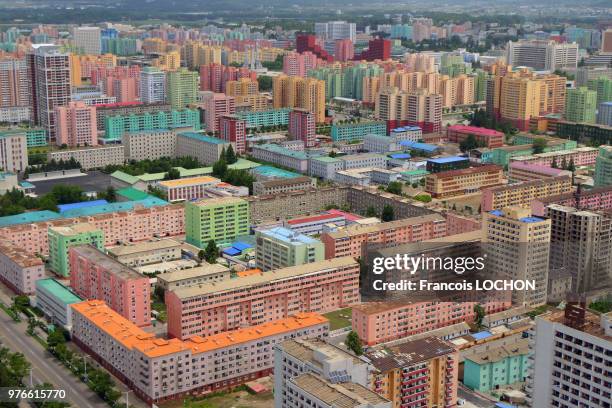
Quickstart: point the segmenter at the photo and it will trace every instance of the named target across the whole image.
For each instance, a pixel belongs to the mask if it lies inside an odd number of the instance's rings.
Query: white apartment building
[[[535,70],[543,70],[554,71],[558,69],[576,69],[578,61],[578,44],[574,43],[560,43],[550,40],[523,40],[516,42],[508,41],[507,50],[507,60],[508,64],[516,67],[524,66],[532,68]]]
[[[100,145],[90,147],[78,148],[70,150],[58,150],[47,152],[47,159],[49,161],[53,159],[57,161],[62,160],[66,161],[73,158],[80,163],[82,168],[86,170],[91,169],[102,168],[108,165],[121,165],[125,163],[125,151],[123,145]]]
[[[364,136],[364,150],[375,153],[382,153],[400,150],[397,140],[391,137],[372,134],[368,134]]]
[[[349,39],[352,41],[356,40],[356,23],[349,23],[345,21],[333,21],[331,22],[319,23],[315,23],[315,35],[325,40],[332,41],[342,39]]]
[[[73,30],[73,38],[74,44],[78,49],[82,50],[84,54],[97,55],[101,55],[101,31],[99,27],[75,27]]]
[[[145,67],[140,74],[140,86],[139,90],[140,94],[140,100],[145,104],[165,103],[166,99],[166,74],[165,72],[153,67]]]
[[[27,140],[25,132],[24,133],[9,131],[9,132],[0,132],[0,167],[3,171],[14,172],[19,172],[24,170],[28,165],[27,144]]]
[[[127,132],[122,135],[122,143],[125,148],[125,156],[126,160],[135,160],[139,161],[147,159],[153,160],[165,157],[172,158],[176,157],[177,143],[176,130],[151,130],[149,131]]]
[[[44,277],[44,264],[42,260],[33,254],[26,252],[21,248],[8,241],[0,241],[0,280],[8,286],[15,292],[19,294],[33,294],[35,291],[35,284],[37,280]]]

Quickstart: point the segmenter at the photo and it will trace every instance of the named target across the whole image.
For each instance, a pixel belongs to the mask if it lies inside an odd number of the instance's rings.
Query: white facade
[[[394,138],[386,136],[382,136],[373,134],[369,134],[364,137],[364,150],[369,152],[382,153],[400,150],[399,146],[397,142]]]
[[[135,160],[139,161],[147,159],[155,160],[164,157],[172,158],[176,157],[176,151],[177,141],[176,132],[172,130],[150,130],[152,131],[131,132],[127,132],[122,135],[122,143],[125,147],[125,156],[126,160]]]
[[[140,74],[140,100],[145,104],[164,103],[166,100],[166,75],[163,71],[152,68],[144,68]]]
[[[101,31],[99,27],[75,27],[73,30],[73,38],[74,44],[77,48],[82,49],[85,54],[96,55],[101,55]]]
[[[25,132],[23,133],[8,133],[0,136],[0,167],[3,171],[14,172],[23,171],[28,165],[27,144],[27,140]]]
[[[321,38],[325,40],[329,40],[331,41],[341,39],[349,39],[355,42],[356,36],[356,24],[343,21],[332,21],[334,22],[319,23],[315,23],[315,32],[316,36]]]
[[[61,159],[65,161],[73,158],[80,163],[82,168],[86,170],[89,169],[102,168],[108,165],[119,165],[124,164],[125,160],[124,146],[120,145],[103,145],[93,147],[70,150],[60,150],[52,151],[47,154],[47,159],[50,160],[54,159],[58,161]]]
[[[523,66],[529,67],[538,70],[546,70],[553,71],[557,69],[576,69],[578,61],[578,44],[574,43],[565,43],[561,44],[554,41],[540,40],[509,42],[507,46],[507,60],[508,64],[516,67]]]
[[[306,173],[308,169],[308,159],[305,153],[288,149],[277,145],[266,144],[264,145],[252,145],[252,156],[258,159],[282,166],[287,167],[302,173]]]

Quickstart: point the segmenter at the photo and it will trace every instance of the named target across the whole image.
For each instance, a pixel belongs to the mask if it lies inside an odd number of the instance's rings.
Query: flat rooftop
[[[181,243],[175,240],[171,239],[160,239],[160,240],[145,242],[140,242],[133,244],[119,246],[107,248],[107,252],[112,256],[116,257],[120,256],[124,256],[144,252],[167,249],[176,247],[180,247],[183,245]]]
[[[45,263],[38,257],[32,254],[25,252],[21,247],[17,247],[16,245],[9,241],[0,241],[0,256],[4,255],[8,258],[13,262],[22,268],[27,268],[37,266],[41,266]]]
[[[206,184],[210,185],[217,184],[222,181],[214,177],[206,176],[200,176],[198,177],[191,177],[179,179],[171,180],[167,180],[159,181],[158,184],[166,188],[175,188],[189,186]]]
[[[350,359],[356,365],[366,364],[366,361],[360,359],[353,354],[346,351],[338,347],[319,338],[314,338],[312,339],[294,339],[285,341],[281,344],[283,351],[297,359],[304,362],[308,362],[314,366],[321,367],[321,364],[319,360],[315,359],[315,353],[324,355],[324,359],[328,361],[334,361]]]
[[[175,295],[180,299],[186,299],[199,296],[204,296],[227,291],[234,291],[265,284],[281,280],[288,279],[332,269],[348,267],[358,267],[358,264],[354,258],[350,257],[341,257],[332,259],[279,269],[252,275],[238,279],[213,283],[208,283],[188,288],[184,288],[174,291]]]
[[[282,227],[276,227],[269,229],[260,231],[260,234],[283,242],[290,245],[311,244],[315,244],[321,242],[304,234],[298,233],[290,229]]]
[[[428,214],[422,216],[414,217],[393,221],[375,224],[365,224],[367,225],[355,224],[351,225],[343,229],[333,232],[328,233],[329,237],[336,239],[345,238],[358,235],[394,229],[406,226],[417,225],[429,222],[442,222],[446,220],[441,214]]]
[[[168,283],[176,282],[199,277],[223,273],[230,272],[229,268],[218,264],[208,264],[195,267],[163,273],[156,276],[158,280],[162,280]]]
[[[37,289],[40,288],[49,292],[55,297],[59,299],[63,303],[67,305],[70,304],[81,302],[84,300],[73,292],[72,289],[64,285],[53,278],[47,278],[45,279],[40,279],[36,281],[36,285]]]
[[[367,406],[373,406],[378,404],[382,404],[389,401],[376,393],[359,384],[349,382],[331,383],[312,373],[306,373],[298,376],[290,380],[304,391],[319,400],[323,402],[328,406],[332,406],[336,408],[349,408]]]
[[[428,337],[409,342],[403,343],[366,353],[366,356],[379,371],[386,372],[393,369],[406,367],[438,357],[456,352],[456,349],[447,342],[435,337]]]
[[[85,257],[94,263],[101,266],[114,275],[122,279],[143,279],[144,277],[134,270],[122,264],[91,245],[81,245],[77,246],[73,246],[71,249],[81,256]]]
[[[73,236],[85,233],[95,232],[97,231],[101,232],[101,230],[97,228],[93,225],[88,223],[79,223],[68,226],[49,227],[49,229],[58,234],[66,237]]]

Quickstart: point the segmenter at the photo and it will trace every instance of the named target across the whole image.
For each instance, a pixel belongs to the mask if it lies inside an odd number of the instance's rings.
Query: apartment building
[[[566,170],[521,162],[512,162],[509,166],[508,178],[510,183],[516,183],[560,177],[571,177],[572,173]]]
[[[153,160],[165,157],[170,158],[176,157],[177,151],[177,135],[175,130],[167,130],[156,130],[132,132],[123,133],[121,140],[124,147],[125,160],[132,160],[141,161],[147,159]]]
[[[126,114],[123,115],[119,114],[112,116],[107,114],[104,118],[103,128],[105,132],[104,138],[105,142],[119,142],[125,132],[132,132],[158,130],[162,130],[188,127],[196,131],[200,131],[200,114],[198,110],[192,109],[166,111],[160,110],[146,110],[142,113]],[[159,105],[154,105],[159,109]],[[141,111],[138,108],[137,112]]]
[[[96,121],[96,108],[92,106],[88,106],[82,101],[70,102],[65,106],[59,106],[54,109],[56,132],[56,144],[59,146],[65,145],[71,147],[90,146],[94,146],[98,144]]]
[[[341,348],[317,338],[312,339],[301,339],[291,340],[278,344],[275,348],[274,386],[275,392],[274,407],[286,407],[291,406],[291,395],[288,388],[291,380],[304,374],[314,374],[326,382],[336,382],[341,376],[343,381],[367,387],[371,384],[373,367],[362,357],[358,357]]]
[[[540,216],[544,216],[546,211],[546,207],[551,204],[556,204],[578,208],[587,208],[593,211],[598,211],[612,209],[612,186],[607,186],[597,187],[587,190],[583,190],[579,185],[576,193],[568,193],[550,197],[534,200],[532,204],[532,210],[535,215]]]
[[[533,216],[529,209],[518,207],[511,207],[501,210],[495,210],[483,213],[483,231],[485,235],[488,264],[490,268],[500,274],[504,279],[529,281],[535,283],[535,289],[515,290],[511,292],[513,304],[534,307],[546,303],[547,295],[548,276],[551,230],[551,220]]]
[[[478,143],[483,145],[488,148],[502,147],[504,143],[504,133],[491,129],[473,126],[457,125],[452,125],[447,128],[447,138],[449,142],[460,143],[471,135],[473,136]]]
[[[429,337],[421,339],[390,346],[384,349],[376,350],[366,353],[366,357],[370,360],[378,372],[373,377],[370,387],[374,392],[391,401],[392,407],[440,407],[455,406],[457,402],[457,390],[459,367],[459,352],[448,343],[435,337]]]
[[[344,213],[338,210],[338,213],[334,212],[329,212],[311,216],[290,219],[283,222],[284,226],[294,232],[307,235],[320,235],[326,226],[330,226],[332,224],[336,227],[344,227],[347,223],[349,219],[353,219],[352,215]]]
[[[535,327],[530,336],[530,369],[527,381],[527,402],[534,407],[544,406],[565,408],[578,407],[609,406],[612,400],[609,368],[612,363],[612,317],[610,313],[598,314],[586,309],[583,304],[579,306],[569,303],[563,311],[556,311],[537,317]]]
[[[543,198],[573,192],[572,180],[571,176],[561,176],[529,181],[486,189],[482,191],[481,206],[481,211],[489,211],[513,206],[517,206],[529,208],[535,199]]]
[[[356,154],[337,157],[318,157],[310,159],[309,163],[310,167],[309,171],[312,176],[320,177],[333,180],[336,178],[336,173],[339,171],[363,168],[379,168],[386,169],[387,165],[388,159],[385,155],[374,153],[365,153],[363,154]]]
[[[296,151],[274,144],[262,144],[260,145],[253,145],[251,148],[251,154],[254,158],[292,169],[305,174],[308,170],[308,155],[302,151]]]
[[[612,185],[612,146],[600,146],[598,155],[596,160],[594,180],[595,186],[601,186]]]
[[[74,27],[73,32],[73,39],[75,47],[81,50],[84,54],[97,55],[101,55],[101,29],[98,27],[87,27],[84,26],[80,27]]]
[[[43,261],[32,253],[25,252],[22,248],[9,241],[0,241],[0,280],[16,293],[20,295],[30,295],[35,293],[35,285],[37,280],[42,279],[45,275],[45,269]]]
[[[258,128],[264,126],[269,126],[288,125],[289,117],[289,112],[293,109],[289,108],[280,108],[278,109],[270,109],[259,111],[253,111],[237,112],[236,116],[241,119],[245,120],[247,129]]]
[[[442,199],[444,198],[473,193],[485,188],[501,185],[503,182],[503,168],[496,165],[484,165],[465,169],[446,171],[425,176],[425,191],[431,194],[433,197]]]
[[[591,166],[595,165],[598,154],[598,149],[590,147],[578,147],[577,149],[554,151],[526,156],[518,156],[510,158],[510,162],[515,161],[525,162],[532,164],[541,165],[549,167],[553,167],[553,162],[561,168],[566,167],[572,162],[576,167],[583,166]]]
[[[36,301],[35,306],[40,309],[49,320],[53,323],[61,325],[65,329],[70,331],[72,324],[72,304],[82,302],[82,298],[75,294],[72,290],[55,279],[51,278],[46,278],[37,280],[35,285],[36,289]]]
[[[253,195],[262,196],[271,195],[293,191],[306,190],[316,188],[316,179],[304,176],[302,177],[298,177],[286,179],[281,179],[262,181],[257,181],[253,183]]]
[[[157,285],[166,291],[171,291],[188,287],[197,286],[208,283],[225,281],[231,278],[230,269],[219,264],[205,264],[191,268],[162,273],[157,275]]]
[[[215,132],[220,130],[220,118],[225,115],[232,115],[236,113],[235,98],[231,96],[228,96],[222,93],[212,93],[203,100],[203,107],[205,111],[205,118],[206,130],[209,131]]]
[[[352,330],[356,332],[364,344],[371,346],[426,332],[462,322],[472,322],[475,317],[474,306],[477,302],[450,302],[442,301],[422,302],[400,301],[390,301],[386,302],[370,302],[357,305],[352,307]],[[482,305],[487,314],[502,311],[508,307],[510,303],[496,302],[487,302]]]
[[[244,154],[246,151],[246,121],[237,117],[236,115],[225,115],[220,117],[219,122],[220,132],[220,139],[230,142],[233,147],[233,150],[238,154]]]
[[[141,70],[139,87],[140,93],[140,101],[145,104],[165,103],[167,97],[166,92],[166,73],[154,67],[146,67]]]
[[[79,223],[67,226],[48,227],[48,234],[49,256],[49,266],[52,271],[62,276],[67,277],[71,271],[69,252],[70,247],[80,245],[92,245],[101,250],[103,249],[105,240],[103,231],[92,224],[86,223]]]
[[[72,159],[76,160],[84,170],[97,169],[101,169],[108,165],[123,165],[126,161],[125,146],[121,145],[100,145],[96,146],[76,148],[76,149],[48,151],[47,156],[47,160],[61,160],[68,161]]]
[[[135,267],[150,264],[158,263],[171,260],[180,259],[182,254],[181,247],[181,243],[173,239],[167,238],[152,241],[136,243],[132,243],[124,245],[107,248],[107,254],[119,262],[130,267]]]
[[[148,112],[154,120],[158,117],[157,113],[162,112],[166,114],[172,111],[170,104],[165,104],[165,99],[162,101],[145,105],[143,102],[135,102],[113,103],[100,105],[96,105],[97,123],[97,127],[98,131],[104,131],[106,117],[121,116],[125,118],[135,114],[138,117]],[[139,129],[134,129],[130,131],[135,131]]]
[[[198,177],[191,177],[172,180],[163,180],[156,183],[155,186],[164,192],[166,199],[170,202],[199,200],[208,196],[207,191],[209,188],[217,186],[222,181],[216,178],[208,176],[200,176]]]
[[[272,373],[274,362],[274,346],[289,339],[326,337],[329,329],[329,321],[316,313],[302,313],[280,320],[203,338],[196,336],[184,341],[176,339],[164,340],[144,331],[111,309],[103,301],[91,300],[72,305],[73,313],[73,324],[72,335],[73,341],[124,382],[142,399],[150,404],[200,394],[229,389]],[[243,356],[239,359],[228,359],[228,355]]]
[[[177,142],[176,157],[195,157],[199,162],[207,165],[211,165],[218,161],[221,156],[222,151],[226,150],[230,147],[230,142],[224,140],[194,132],[182,132],[177,134]]]
[[[234,197],[222,197],[220,198],[205,199],[197,202],[187,202],[185,206],[185,223],[186,241],[200,248],[204,248],[210,240],[214,240],[217,244],[230,242],[238,236],[243,235],[248,235],[250,222],[249,221],[249,202],[242,199]]]
[[[146,207],[138,204],[117,211],[64,219],[59,219],[29,222],[21,224],[12,225],[0,228],[0,237],[7,239],[30,253],[37,253],[47,256],[50,252],[50,243],[47,230],[51,227],[68,227],[73,224],[84,223],[89,223],[103,232],[105,246],[110,246],[120,242],[128,242],[148,240],[154,237],[174,236],[185,234],[185,211],[183,205],[170,205]]]
[[[392,246],[405,243],[422,241],[446,236],[446,220],[440,214],[430,214],[372,225],[364,225],[354,224],[338,231],[324,232],[320,238],[325,247],[325,260],[343,256],[362,257],[362,248],[365,243],[378,243]]]
[[[339,258],[271,271],[234,280],[202,285],[198,287],[185,288],[166,293],[166,302],[168,313],[168,334],[173,337],[184,339],[194,336],[215,334],[241,327],[260,324],[279,319],[301,312],[311,312],[324,313],[359,303],[359,265],[352,257]]]
[[[316,143],[315,130],[315,116],[313,113],[306,110],[297,108],[292,110],[289,114],[289,121],[288,134],[292,140],[300,140],[306,148],[314,147]]]
[[[271,229],[261,230],[256,231],[256,263],[257,267],[264,271],[273,270],[292,266],[296,266],[324,260],[324,247],[322,242],[318,240],[283,227],[276,227]]]
[[[386,122],[380,121],[361,121],[357,123],[333,123],[331,129],[331,137],[334,142],[343,141],[363,140],[366,135],[371,134],[382,136],[386,136],[387,132]]]
[[[530,67],[536,70],[546,70],[551,71],[569,69],[576,69],[578,61],[578,44],[574,43],[560,43],[550,40],[522,40],[517,42],[509,41],[507,48],[507,61],[509,65]]]
[[[85,299],[101,299],[112,309],[129,321],[139,326],[147,326],[151,324],[150,287],[149,278],[124,265],[90,245],[72,246],[69,252],[70,262],[70,284],[75,293]]]
[[[25,132],[15,131],[4,131],[0,133],[0,166],[4,171],[15,172],[21,172],[28,166],[27,143],[27,138]]]

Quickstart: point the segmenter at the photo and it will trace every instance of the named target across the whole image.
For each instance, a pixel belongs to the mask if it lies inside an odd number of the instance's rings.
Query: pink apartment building
[[[114,67],[99,67],[91,71],[92,84],[96,85],[101,84],[104,91],[107,96],[113,96],[117,98],[117,102],[134,102],[138,100],[139,96],[140,66],[135,65],[127,67],[120,66]]]
[[[489,211],[514,206],[519,206],[528,208],[535,199],[543,198],[560,194],[570,193],[573,189],[572,184],[572,178],[567,176],[561,176],[542,179],[538,179],[519,183],[499,186],[483,190],[481,198],[481,211]]]
[[[86,299],[100,299],[107,303],[112,309],[131,322],[138,326],[146,326],[151,324],[150,294],[150,286],[149,278],[124,265],[91,245],[82,245],[69,248],[70,268],[70,284],[75,293]]]
[[[515,162],[523,162],[535,165],[541,165],[549,167],[552,167],[552,164],[555,159],[557,164],[560,168],[564,162],[568,165],[572,160],[576,167],[581,166],[590,166],[595,165],[599,150],[597,148],[589,147],[579,147],[574,149],[555,151],[531,155],[532,156],[518,156],[510,158],[510,163]]]
[[[352,328],[359,336],[363,343],[370,346],[433,330],[457,323],[473,321],[475,317],[474,308],[475,302],[374,302],[352,306]],[[511,305],[511,301],[503,302],[489,302],[482,304],[486,314],[507,310]]]
[[[205,98],[203,102],[203,107],[205,110],[205,116],[206,130],[214,132],[219,131],[220,127],[220,117],[227,115],[233,115],[235,112],[235,98],[231,96],[228,96],[222,93],[215,93]]]
[[[151,404],[235,387],[258,378],[272,374],[274,366],[274,346],[290,339],[305,339],[325,337],[329,330],[329,320],[315,313],[298,313],[293,316],[280,320],[207,337],[194,336],[184,342],[177,339],[166,340],[144,331],[114,311],[99,299],[72,304],[72,340],[130,387],[138,397]]]
[[[354,46],[353,42],[349,39],[340,39],[335,41],[335,46],[334,59],[337,61],[344,62],[353,60],[354,56]]]
[[[509,165],[509,172],[508,174],[509,182],[513,183],[527,181],[544,179],[554,177],[567,176],[571,176],[571,172],[569,171],[551,167],[523,162],[511,162]]]
[[[471,135],[476,139],[476,141],[482,144],[488,148],[493,148],[502,147],[504,143],[504,133],[491,129],[481,127],[461,125],[452,125],[447,128],[447,138],[449,142],[459,143],[466,139]]]
[[[612,186],[603,186],[584,191],[579,188],[577,192],[557,195],[536,199],[532,201],[531,206],[533,215],[542,216],[546,216],[546,207],[551,204],[555,204],[582,209],[588,209],[592,211],[608,210],[612,209]]]
[[[395,244],[415,242],[443,237],[447,235],[446,221],[442,215],[436,214],[427,215],[372,225],[364,225],[354,224],[335,232],[323,233],[319,239],[325,244],[325,258],[330,259],[343,256],[360,257],[362,252],[362,246],[366,242],[387,244],[391,243]]]
[[[208,284],[166,292],[165,299],[168,316],[168,335],[181,339],[187,339],[197,335],[208,336],[243,327],[261,324],[280,319],[302,312],[325,313],[359,303],[359,264],[351,256],[285,268],[222,282]]]
[[[138,206],[131,210],[74,218],[15,225],[0,228],[0,238],[10,241],[27,252],[49,256],[49,247],[47,231],[50,226],[64,226],[76,223],[89,223],[104,232],[105,246],[115,245],[119,241],[126,242],[141,241],[157,237],[181,235],[185,233],[184,218],[184,206],[179,204],[174,205],[170,205],[146,208]]]
[[[474,231],[478,231],[482,229],[481,221],[473,218],[467,217],[452,213],[448,212],[446,215],[447,236],[449,236],[466,233]]]
[[[27,295],[35,293],[35,282],[45,276],[44,266],[44,262],[33,254],[26,252],[22,248],[7,241],[0,241],[0,280],[16,293],[20,295]]]
[[[304,109],[296,108],[289,112],[288,135],[294,140],[301,140],[306,148],[314,147],[316,143],[315,130],[315,114]]]
[[[62,106],[56,107],[54,111],[56,123],[56,144],[60,146],[65,144],[70,147],[83,146],[94,146],[98,144],[97,137],[97,129],[96,108],[92,106],[87,106],[81,100],[76,102],[71,102],[66,106]]]
[[[283,73],[289,76],[293,76],[306,77],[309,70],[313,69],[317,67],[318,59],[316,55],[311,52],[307,51],[302,53],[292,52],[284,55],[283,60]]]
[[[220,64],[213,63],[200,66],[200,91],[210,91],[218,93],[225,92],[227,81],[235,81],[245,77],[255,81],[257,78],[257,73],[247,68],[243,67],[238,68],[225,66]]]

